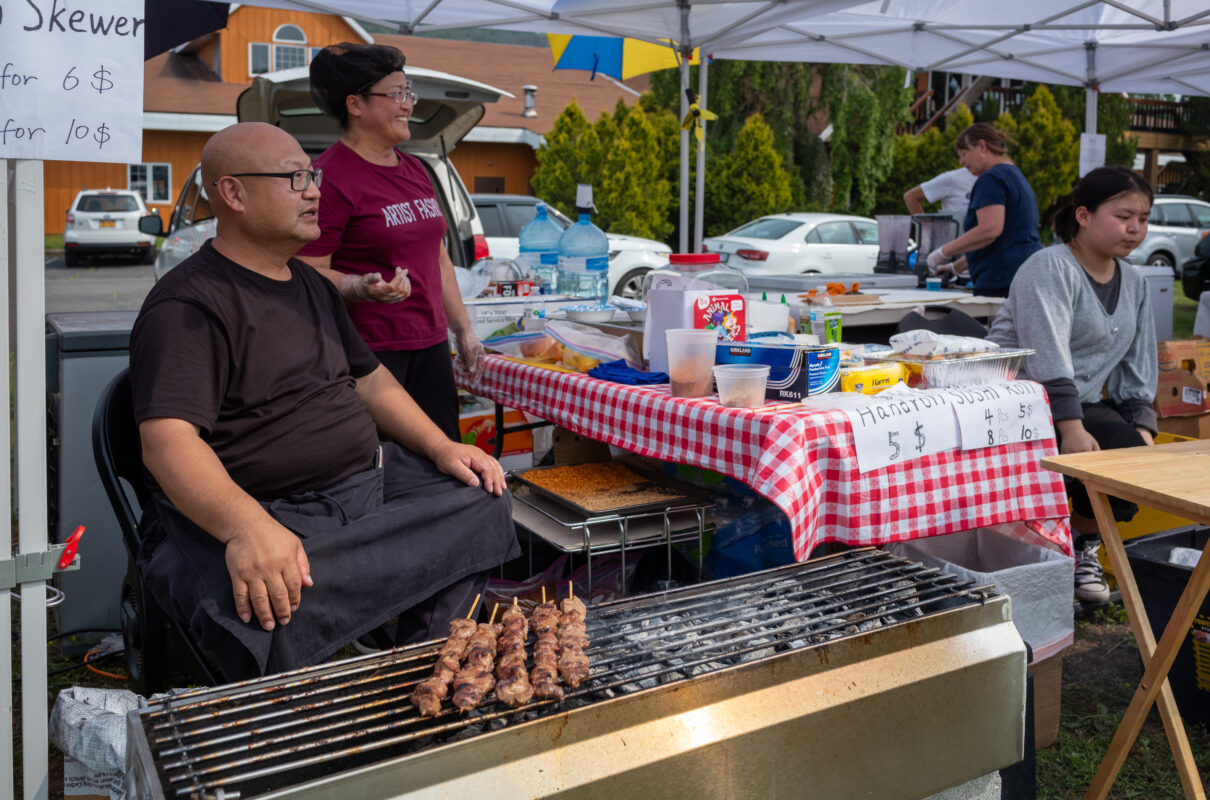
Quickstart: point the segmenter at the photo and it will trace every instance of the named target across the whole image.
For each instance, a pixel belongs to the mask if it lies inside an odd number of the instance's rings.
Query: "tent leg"
[[[680,195],[679,218],[679,253],[689,253],[689,130],[682,128],[680,144]],[[682,59],[680,67],[681,73],[681,83],[680,102],[681,112],[679,118],[683,120],[689,112],[688,98],[685,90],[689,87],[689,67],[687,59]]]
[[[705,144],[706,122],[704,118],[700,122],[702,134],[702,139],[697,142],[697,153],[695,183],[694,244],[692,252],[701,252],[704,235],[703,229],[704,219],[704,190],[706,149]],[[706,57],[701,57],[699,68],[699,108],[707,109],[707,61]]]
[[[1085,133],[1097,133],[1098,119],[1098,93],[1096,89],[1092,88],[1086,88],[1085,93]]]
[[[12,800],[14,796],[14,758],[11,618],[7,612],[0,615],[0,736],[3,740],[0,744],[0,800]],[[0,352],[9,353],[9,330],[8,319],[9,305],[8,280],[10,261],[10,245],[11,217],[16,208],[9,195],[8,160],[0,159],[0,198],[5,206],[0,215],[0,273],[3,277],[0,292]],[[4,509],[5,517],[0,523],[5,543],[11,542],[11,525],[10,460],[5,458],[0,460],[0,508]],[[6,453],[10,451],[10,436],[9,415],[5,414],[0,421],[0,447]],[[0,393],[9,398],[10,372],[4,369],[0,374]],[[0,550],[0,557],[11,557],[11,544]]]
[[[21,424],[16,426],[16,487],[20,553],[46,552],[48,546],[46,414],[44,226],[43,209],[43,162],[25,160],[16,162],[14,189],[16,221],[14,229],[16,244],[14,261],[9,265],[15,282],[16,415]],[[44,700],[47,690],[47,633],[46,582],[40,581],[21,584],[22,745],[24,797],[28,800],[45,800],[48,796],[48,718]]]

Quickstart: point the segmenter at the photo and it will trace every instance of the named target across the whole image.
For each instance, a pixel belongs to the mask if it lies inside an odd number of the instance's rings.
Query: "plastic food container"
[[[674,397],[692,398],[710,395],[712,387],[712,368],[715,363],[715,350],[719,335],[713,329],[669,329],[664,332],[666,337],[671,393]]]
[[[580,305],[564,307],[564,312],[568,320],[584,323],[599,323],[608,322],[613,319],[616,310],[614,306],[606,305]]]
[[[722,364],[714,367],[713,372],[721,404],[726,407],[753,408],[764,404],[766,384],[770,371],[769,365]]]
[[[867,362],[888,362],[906,364],[910,373],[908,385],[914,388],[940,388],[976,385],[1014,380],[1025,356],[1035,354],[1033,349],[1002,349],[997,351],[968,354],[952,354],[941,356],[915,356],[898,353],[867,353],[863,356]]]

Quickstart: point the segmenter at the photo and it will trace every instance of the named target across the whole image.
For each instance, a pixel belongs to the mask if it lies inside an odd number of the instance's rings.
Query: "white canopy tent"
[[[1018,0],[1001,4],[960,0],[878,0],[827,15],[779,24],[748,36],[742,44],[729,44],[713,52],[719,58],[895,65],[913,71],[944,71],[1086,87],[1086,132],[1096,133],[1096,91],[1210,95],[1210,6],[1203,0],[1136,0],[1128,5],[1111,0]]]

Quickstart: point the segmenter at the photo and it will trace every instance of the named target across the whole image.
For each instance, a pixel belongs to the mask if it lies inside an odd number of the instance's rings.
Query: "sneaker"
[[[1078,602],[1093,604],[1106,604],[1110,598],[1110,591],[1098,558],[1101,541],[1094,539],[1084,544],[1084,546],[1076,551],[1076,563],[1074,575],[1074,596]]]

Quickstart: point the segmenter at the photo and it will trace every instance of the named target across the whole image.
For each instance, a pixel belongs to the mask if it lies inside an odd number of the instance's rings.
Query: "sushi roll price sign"
[[[0,158],[130,163],[142,161],[142,123],[144,20],[144,0],[0,0]]]

